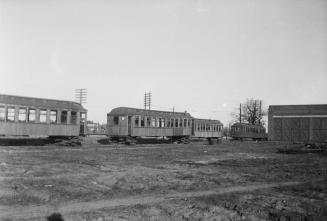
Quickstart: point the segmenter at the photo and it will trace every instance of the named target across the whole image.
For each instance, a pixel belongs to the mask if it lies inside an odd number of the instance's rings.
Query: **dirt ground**
[[[279,154],[277,149],[284,148],[285,144],[278,144],[267,142],[225,142],[215,145],[207,145],[203,143],[139,145],[128,146],[115,144],[107,145],[98,144],[91,139],[87,139],[81,147],[40,146],[0,147],[0,220],[44,220],[53,212],[60,212],[65,220],[95,220],[99,221],[110,220],[259,220],[327,220],[327,155],[320,153],[290,154]]]

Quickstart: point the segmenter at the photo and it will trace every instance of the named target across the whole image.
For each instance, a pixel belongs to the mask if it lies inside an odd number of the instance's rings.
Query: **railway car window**
[[[61,118],[60,122],[66,124],[67,122],[67,111],[62,111],[61,114]]]
[[[119,123],[119,117],[118,116],[114,116],[113,119],[113,121],[114,125],[118,125]]]
[[[141,117],[141,127],[145,127],[145,121],[144,117]]]
[[[161,120],[161,127],[165,127],[165,119],[163,117]]]
[[[174,125],[174,119],[171,119],[171,126],[173,129]]]
[[[201,125],[197,124],[197,131],[200,131],[200,126]]]
[[[163,119],[159,118],[158,123],[159,123],[159,127],[162,127],[162,120]]]
[[[81,125],[85,123],[86,119],[86,114],[81,112],[80,115],[80,119]]]
[[[81,121],[83,121],[84,122],[86,118],[86,114],[81,112],[80,115]]]
[[[133,126],[138,127],[139,125],[139,116],[135,116],[135,125]]]
[[[73,111],[71,113],[71,119],[70,123],[72,124],[76,124],[77,122],[77,112]]]
[[[156,122],[155,118],[152,117],[151,119],[152,125],[152,127],[155,127],[156,126]]]
[[[7,121],[14,121],[15,119],[15,108],[8,108],[7,113]]]
[[[147,117],[147,127],[150,127],[151,125],[151,121],[150,117]]]
[[[4,121],[5,119],[5,107],[4,106],[0,106],[0,121]]]
[[[183,127],[183,119],[179,119],[179,127]]]
[[[175,124],[174,124],[177,129],[178,127],[178,119],[173,120],[175,121]]]
[[[50,123],[57,123],[57,111],[55,110],[51,110],[50,113]]]
[[[190,122],[191,120],[189,118],[187,122],[188,128],[190,128]]]
[[[36,113],[35,109],[29,109],[28,112],[28,121],[31,122],[35,122],[36,117]]]
[[[40,110],[39,121],[41,123],[46,123],[47,115],[47,111],[45,110]]]
[[[184,126],[186,129],[187,125],[187,119],[184,119]]]
[[[21,122],[25,122],[26,120],[26,111],[27,113],[26,108],[19,108],[18,116],[18,120]]]

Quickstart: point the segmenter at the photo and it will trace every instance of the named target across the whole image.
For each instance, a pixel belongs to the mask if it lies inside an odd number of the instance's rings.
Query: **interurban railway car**
[[[76,102],[57,100],[37,98],[8,95],[0,94],[0,136],[5,137],[20,137],[18,136],[27,137],[73,137],[83,135],[86,133],[86,120],[87,110],[83,106]]]
[[[173,112],[152,110],[148,110],[124,107],[119,107],[112,110],[107,115],[107,135],[112,139],[126,139],[141,137],[166,137],[172,140],[179,140],[188,139],[191,137],[216,138],[217,139],[222,137],[222,128],[223,126],[221,122],[217,120],[194,119],[188,112]]]
[[[263,126],[259,125],[254,125],[246,123],[236,123],[231,126],[230,135],[233,139],[240,140],[248,139],[257,140],[267,140],[267,137],[266,130]]]

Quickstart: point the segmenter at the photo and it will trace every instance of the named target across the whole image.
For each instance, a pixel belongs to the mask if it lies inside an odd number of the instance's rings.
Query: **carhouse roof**
[[[36,108],[57,109],[64,109],[78,111],[87,111],[82,105],[76,102],[59,100],[49,99],[40,98],[28,97],[18,96],[14,95],[10,95],[0,94],[0,104],[13,105],[18,105],[32,107]]]
[[[151,116],[170,117],[189,118],[193,118],[189,113],[185,112],[171,112],[167,111],[149,110],[140,109],[125,107],[119,107],[111,110],[108,114],[108,116],[131,116],[135,115],[146,116]]]

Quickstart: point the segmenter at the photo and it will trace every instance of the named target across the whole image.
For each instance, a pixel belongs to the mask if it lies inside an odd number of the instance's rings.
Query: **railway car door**
[[[85,134],[85,130],[86,124],[85,126],[86,120],[86,113],[81,112],[80,115],[80,130],[79,135],[82,136],[87,135]]]
[[[132,116],[128,116],[128,135],[131,136],[132,134],[131,135],[132,131]]]

